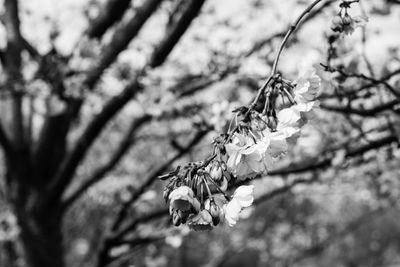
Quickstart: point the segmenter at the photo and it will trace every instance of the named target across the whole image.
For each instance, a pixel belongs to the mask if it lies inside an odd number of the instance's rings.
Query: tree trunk
[[[47,203],[43,202],[45,194],[44,186],[36,181],[29,172],[29,164],[24,165],[16,164],[17,166],[11,164],[8,174],[11,182],[8,187],[9,196],[15,212],[20,230],[20,240],[22,244],[24,260],[28,267],[65,267],[64,260],[62,230],[62,215],[59,203]]]
[[[60,216],[51,212],[46,213],[42,214],[40,217],[33,215],[19,216],[19,222],[21,229],[21,238],[24,249],[26,260],[29,267],[64,267],[64,260],[62,230]]]

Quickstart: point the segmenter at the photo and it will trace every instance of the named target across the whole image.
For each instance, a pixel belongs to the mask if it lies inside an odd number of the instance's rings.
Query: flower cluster
[[[331,27],[332,31],[349,35],[353,33],[356,27],[363,27],[368,22],[368,18],[364,16],[359,16],[353,17],[348,14],[348,9],[350,8],[351,2],[347,2],[345,1],[341,3],[341,8],[338,14],[333,18]]]
[[[252,107],[241,107],[236,110],[236,124],[231,126],[227,134],[222,135],[214,140],[214,153],[206,160],[187,164],[183,167],[179,167],[174,171],[160,177],[160,179],[169,181],[164,190],[164,199],[169,205],[170,214],[174,225],[186,224],[194,230],[209,230],[225,220],[230,226],[235,225],[239,219],[242,210],[252,205],[254,187],[250,185],[237,186],[255,177],[265,175],[273,168],[275,162],[281,158],[287,151],[288,147],[287,139],[295,137],[302,125],[301,118],[313,108],[318,105],[317,97],[321,82],[314,69],[311,69],[302,74],[298,79],[292,82],[285,80],[278,76],[274,77],[270,86],[266,88],[264,108],[261,112]],[[280,111],[276,113],[276,108],[278,96],[289,100],[290,105],[284,101],[280,105]],[[230,194],[232,188],[237,188],[234,192]]]

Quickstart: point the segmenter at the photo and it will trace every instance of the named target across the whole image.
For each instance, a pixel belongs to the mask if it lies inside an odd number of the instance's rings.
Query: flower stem
[[[297,19],[294,24],[291,25],[280,45],[273,64],[271,76],[275,75],[277,71],[277,68],[280,56],[282,51],[283,51],[284,47],[288,40],[290,36],[297,28],[300,23],[306,15],[308,15],[313,8],[320,2],[323,0],[316,0],[305,9],[300,15]]]
[[[245,116],[255,107],[261,96],[268,86],[269,84],[274,78],[277,72],[278,63],[280,58],[280,56],[288,40],[292,33],[296,30],[298,26],[306,15],[308,15],[313,8],[319,3],[323,1],[324,0],[316,0],[306,8],[300,15],[297,19],[289,28],[289,29],[286,34],[279,47],[274,60],[272,70],[270,75],[266,81],[259,89],[256,97],[252,103],[251,104],[248,111]]]

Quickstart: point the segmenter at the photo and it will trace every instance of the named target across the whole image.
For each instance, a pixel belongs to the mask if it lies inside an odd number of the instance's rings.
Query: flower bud
[[[216,161],[215,160],[212,164],[212,167],[210,169],[210,175],[213,180],[218,181],[220,180],[223,174],[222,168],[221,168],[220,164]]]
[[[170,194],[172,190],[170,190],[172,189],[168,186],[164,188],[163,193],[163,198],[165,201],[166,202],[167,202]]]
[[[343,24],[343,25],[348,26],[352,24],[353,20],[351,16],[347,14],[346,13],[342,20]]]
[[[268,127],[273,130],[276,130],[277,125],[277,121],[276,120],[273,116],[269,116],[268,119]]]
[[[332,20],[332,24],[334,25],[338,25],[342,24],[343,20],[342,22],[342,16],[341,18],[340,14],[336,15]]]
[[[332,20],[332,22],[331,27],[332,31],[337,32],[342,32],[343,30],[343,22],[342,18],[339,14],[335,16]]]
[[[267,125],[265,121],[260,117],[252,117],[251,124],[251,129],[255,131],[262,131],[266,129]]]
[[[220,209],[213,200],[210,203],[209,212],[212,217],[212,221],[214,226],[218,225],[220,221]]]

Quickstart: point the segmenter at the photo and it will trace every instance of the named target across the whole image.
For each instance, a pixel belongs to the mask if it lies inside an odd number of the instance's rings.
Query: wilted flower
[[[233,195],[232,200],[227,203],[224,207],[225,218],[230,226],[232,226],[236,224],[239,219],[239,217],[240,213],[243,208],[251,206],[254,200],[254,198],[252,194],[254,189],[254,185],[250,185],[248,186],[241,186],[236,189]]]
[[[212,225],[211,224],[213,221],[213,219],[209,212],[209,211],[205,210],[202,210],[196,215],[193,214],[189,216],[187,223],[191,229],[193,229],[197,231],[210,230],[212,229]]]
[[[188,211],[193,207],[194,209],[198,211],[200,209],[200,205],[199,201],[195,198],[193,190],[187,186],[180,186],[172,191],[169,196],[170,202],[170,207],[175,210]]]
[[[227,163],[228,169],[240,179],[245,179],[256,175],[265,171],[265,167],[263,163],[263,156],[267,150],[265,144],[260,143],[256,143],[251,137],[240,134],[235,134],[232,143],[225,145],[226,150],[229,158]]]

